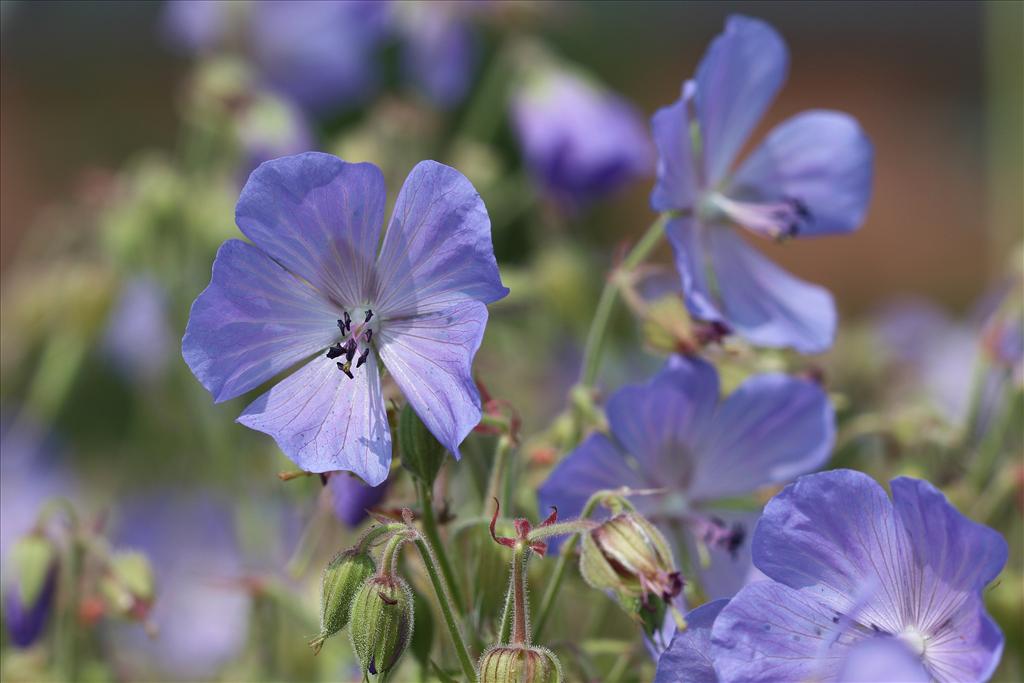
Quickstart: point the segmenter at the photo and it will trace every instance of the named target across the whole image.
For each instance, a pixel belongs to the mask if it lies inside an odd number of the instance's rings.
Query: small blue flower
[[[714,597],[730,596],[745,580],[750,566],[743,556],[748,548],[745,535],[757,514],[738,515],[715,504],[721,500],[745,495],[764,485],[785,482],[826,462],[834,440],[834,412],[824,391],[814,382],[778,374],[752,376],[722,401],[715,367],[702,360],[674,356],[648,384],[627,386],[616,392],[606,404],[611,435],[593,434],[555,468],[538,493],[542,509],[555,505],[564,516],[576,516],[594,491],[627,487],[636,490],[658,490],[657,494],[632,497],[638,510],[656,522],[688,529],[688,546],[698,542],[710,548],[712,569],[702,576],[707,591]]]
[[[531,74],[513,94],[511,106],[512,119],[528,168],[543,191],[566,209],[576,209],[621,187],[635,178],[649,174],[653,166],[653,150],[639,112],[623,99],[580,74],[564,68],[549,66]]]
[[[438,440],[458,458],[460,443],[481,419],[480,396],[471,375],[471,362],[483,338],[488,304],[505,296],[492,248],[489,218],[478,193],[458,170],[427,160],[413,168],[397,199],[389,229],[378,252],[386,198],[383,175],[375,165],[348,163],[325,153],[307,153],[266,162],[255,171],[243,189],[236,210],[236,223],[253,244],[231,239],[218,252],[210,285],[194,302],[182,345],[185,362],[218,403],[246,393],[300,362],[309,361],[246,408],[237,421],[274,437],[285,454],[306,471],[351,470],[373,487],[385,480],[391,462],[391,441],[378,363],[382,361],[418,415]]]
[[[705,54],[694,79],[684,83],[680,100],[653,115],[652,125],[659,156],[657,182],[650,199],[654,210],[682,212],[669,221],[666,231],[673,246],[688,308],[697,318],[724,323],[757,346],[790,347],[804,353],[822,352],[831,345],[837,324],[834,303],[828,291],[797,279],[752,249],[731,226],[739,226],[759,236],[775,239],[843,233],[857,229],[863,222],[871,190],[873,151],[867,138],[853,117],[833,111],[815,110],[799,114],[778,125],[735,172],[730,172],[737,154],[782,85],[788,69],[788,53],[780,36],[765,22],[733,15]]]
[[[889,641],[889,659],[896,667],[901,651],[892,652],[892,640],[904,648],[902,671],[917,669],[916,679],[963,683],[988,680],[1000,660],[1004,638],[985,610],[981,591],[998,575],[1007,561],[1007,543],[996,531],[963,517],[929,482],[902,477],[891,481],[892,501],[883,488],[865,474],[850,470],[838,470],[801,477],[769,502],[753,536],[753,563],[772,580],[755,582],[742,589],[719,614],[712,631],[712,659],[721,681],[863,680],[852,676],[870,670],[871,655],[864,642]]]

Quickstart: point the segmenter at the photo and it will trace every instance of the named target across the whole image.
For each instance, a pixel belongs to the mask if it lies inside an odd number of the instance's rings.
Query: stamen
[[[724,214],[733,221],[759,234],[778,240],[796,236],[802,228],[813,222],[813,217],[806,203],[798,198],[784,197],[776,201],[742,201],[731,199],[720,193],[712,193],[706,200],[710,206]]]
[[[350,338],[347,343],[345,351],[346,359],[350,364],[355,354],[357,349],[357,345],[354,339]]]
[[[327,358],[332,359],[340,357],[344,352],[339,342],[329,348],[326,355]]]
[[[364,349],[357,360],[356,367],[357,369],[363,365],[366,361],[369,354],[370,350],[368,347]]]
[[[343,332],[346,333],[350,332],[351,328],[351,319],[350,315],[347,311],[343,313],[344,321],[344,327]]]
[[[337,361],[337,367],[351,379],[354,379],[354,376],[351,371],[351,362],[342,363]]]
[[[370,322],[371,318],[373,317],[373,313],[371,309],[367,309],[367,310],[365,315],[364,324]]]
[[[371,342],[372,338],[373,332],[372,328],[369,328],[365,330],[364,335],[365,341],[368,345]]]

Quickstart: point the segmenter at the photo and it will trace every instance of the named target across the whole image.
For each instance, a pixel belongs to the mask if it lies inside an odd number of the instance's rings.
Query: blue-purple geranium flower
[[[391,436],[382,395],[379,362],[383,362],[425,425],[446,448],[459,458],[459,444],[481,419],[480,397],[471,375],[471,362],[481,342],[487,318],[486,304],[506,296],[492,249],[489,218],[479,195],[462,173],[433,161],[423,161],[412,170],[397,198],[390,225],[378,253],[386,196],[382,171],[372,164],[351,164],[324,153],[308,153],[266,162],[255,171],[243,189],[236,210],[236,223],[253,244],[231,239],[219,249],[210,284],[194,303],[183,342],[183,355],[191,370],[218,402],[239,396],[303,361],[309,361],[246,408],[237,421],[273,436],[287,456],[307,471],[348,470],[375,486],[386,478],[391,460]]]
[[[685,630],[676,632],[669,647],[658,659],[654,683],[718,683],[711,656],[711,636],[713,624],[718,615],[728,602],[725,598],[705,604],[689,612],[685,618],[686,626]]]
[[[750,247],[733,226],[739,226],[756,235],[775,239],[843,233],[857,229],[863,221],[871,191],[873,148],[855,120],[846,114],[822,110],[805,111],[779,124],[735,171],[731,171],[735,158],[785,80],[789,54],[780,36],[763,21],[732,15],[701,61],[694,79],[685,83],[679,101],[656,112],[651,122],[659,153],[658,178],[650,200],[655,211],[676,212],[666,230],[674,249],[688,308],[699,319],[722,322],[758,346],[790,347],[806,353],[820,352],[832,345],[836,324],[834,301],[826,290],[793,277]]]
[[[687,543],[707,546],[713,571],[703,574],[704,588],[714,597],[731,595],[745,581],[750,563],[739,556],[747,550],[745,521],[749,525],[757,513],[743,515],[721,507],[721,500],[746,495],[765,485],[784,482],[824,464],[834,441],[834,411],[824,391],[811,381],[778,374],[764,374],[751,377],[722,401],[715,367],[696,358],[672,357],[648,384],[623,387],[608,400],[607,411],[611,434],[592,434],[553,471],[538,493],[543,510],[554,504],[566,517],[579,514],[587,499],[597,490],[627,488],[648,493],[631,498],[638,510],[658,523],[689,530]]]
[[[998,665],[1004,638],[985,610],[981,590],[999,574],[1007,559],[1007,543],[996,531],[963,517],[929,482],[902,477],[891,481],[892,501],[873,479],[856,471],[839,470],[801,477],[769,502],[752,538],[754,564],[772,580],[752,583],[735,596],[715,620],[712,635],[712,659],[721,681],[836,681],[871,663],[864,656],[863,643],[881,639],[899,642],[926,671],[931,681],[964,683],[986,680]]]

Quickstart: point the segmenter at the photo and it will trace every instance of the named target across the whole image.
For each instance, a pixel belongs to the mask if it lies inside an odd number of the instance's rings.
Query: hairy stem
[[[420,553],[439,604],[462,669],[467,681],[471,682],[476,680],[476,671],[462,635],[452,607],[452,599],[444,579],[438,569],[438,558],[432,550],[431,544],[420,534],[414,542]]]
[[[465,614],[465,605],[459,587],[441,541],[433,508],[433,498],[431,488],[417,478],[417,490],[420,501],[423,529],[428,541],[433,547],[442,573],[448,585],[455,607],[459,614]]]
[[[503,608],[498,635],[498,644],[503,645],[508,644],[512,630],[513,602],[513,582],[511,576],[506,593],[505,603]]]
[[[531,643],[528,625],[529,618],[526,600],[526,575],[525,568],[527,547],[524,542],[519,542],[514,549],[511,572],[511,587],[513,599],[513,619],[511,644],[528,647]]]

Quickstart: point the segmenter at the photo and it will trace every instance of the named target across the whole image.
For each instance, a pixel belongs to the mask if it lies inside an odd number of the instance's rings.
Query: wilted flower
[[[326,488],[331,498],[332,508],[337,519],[350,527],[357,527],[367,516],[367,510],[376,506],[383,500],[387,493],[388,485],[386,481],[378,486],[369,486],[358,478],[346,472],[339,471],[329,475]]]
[[[850,470],[838,470],[801,477],[769,502],[753,538],[753,563],[773,581],[754,582],[741,590],[722,611],[714,623],[712,656],[722,681],[775,680],[839,681],[841,670],[859,645],[879,639],[895,639],[911,652],[933,680],[963,682],[988,680],[998,663],[1004,638],[985,610],[981,591],[999,574],[1007,559],[1007,543],[996,531],[965,518],[929,482],[901,477],[891,481],[892,502],[883,488],[865,474]]]
[[[668,648],[659,658],[654,683],[717,683],[718,679],[715,673],[711,656],[711,635],[713,622],[729,600],[722,599],[707,603],[689,612],[685,617],[686,626],[685,630],[677,631]]]
[[[308,153],[266,162],[252,174],[239,199],[235,221],[255,245],[231,239],[218,252],[210,285],[195,301],[183,341],[183,356],[195,375],[219,402],[241,395],[314,354],[314,358],[246,408],[237,421],[274,437],[285,454],[306,471],[349,470],[374,487],[386,479],[391,459],[391,436],[381,389],[378,360],[383,362],[425,425],[457,459],[460,443],[481,419],[480,398],[471,375],[471,363],[484,333],[488,304],[505,296],[492,249],[489,218],[478,193],[458,170],[427,160],[413,168],[399,195],[379,255],[377,251],[386,197],[382,172],[371,164],[350,164],[328,154]]]
[[[670,547],[658,529],[642,516],[632,512],[625,512],[608,519],[583,536],[580,567],[584,579],[594,588],[615,591],[624,597],[646,599],[650,594],[670,602],[683,588],[683,580],[675,565]]]
[[[653,151],[639,113],[627,102],[584,75],[555,65],[537,68],[512,95],[512,119],[529,170],[543,191],[566,208],[573,209],[618,189],[627,182],[652,171]]]
[[[666,229],[674,249],[688,308],[698,319],[721,322],[759,346],[790,347],[805,353],[821,352],[831,346],[837,321],[832,295],[821,288],[796,279],[751,248],[731,226],[740,226],[759,236],[777,239],[851,232],[862,224],[871,190],[873,153],[870,143],[855,120],[839,112],[816,110],[801,113],[778,125],[735,173],[730,173],[735,157],[782,85],[788,68],[788,53],[780,36],[765,22],[733,15],[705,54],[693,80],[685,82],[678,102],[655,113],[651,123],[659,153],[658,178],[650,200],[655,210],[675,212]]]
[[[579,514],[587,499],[598,490],[625,488],[643,494],[630,497],[637,510],[652,520],[687,527],[690,545],[697,542],[711,549],[711,571],[704,575],[705,589],[715,597],[729,595],[736,589],[735,580],[745,578],[749,564],[729,560],[747,547],[745,527],[735,525],[729,512],[715,505],[718,500],[746,495],[764,485],[786,481],[797,475],[815,469],[827,460],[834,438],[834,412],[824,391],[813,382],[774,373],[750,377],[725,399],[720,401],[718,376],[714,367],[701,359],[674,356],[648,384],[625,386],[608,399],[607,410],[611,434],[592,434],[555,468],[538,493],[542,506],[556,505],[567,517]],[[729,576],[740,568],[742,577]]]

